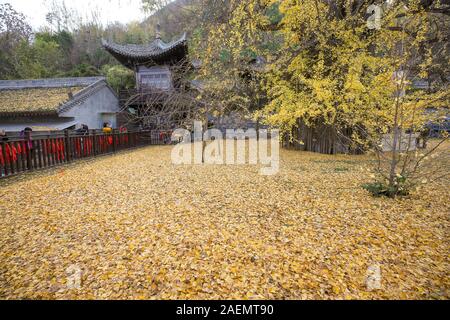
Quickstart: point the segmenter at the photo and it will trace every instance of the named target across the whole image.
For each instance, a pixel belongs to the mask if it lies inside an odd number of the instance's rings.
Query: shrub
[[[411,184],[406,177],[399,175],[396,176],[394,184],[391,185],[387,182],[377,181],[369,183],[363,184],[362,187],[373,195],[378,197],[383,196],[392,197],[409,195],[414,188],[414,184]]]

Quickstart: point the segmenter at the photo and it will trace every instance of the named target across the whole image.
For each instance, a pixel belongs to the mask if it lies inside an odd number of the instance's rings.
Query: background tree
[[[25,79],[42,78],[52,77],[62,68],[64,57],[57,42],[47,38],[47,35],[36,34],[35,39],[32,43],[23,40],[15,52],[14,66],[18,76]]]
[[[65,1],[59,1],[53,0],[48,3],[48,12],[46,15],[46,20],[53,31],[59,32],[64,31],[70,31],[75,29],[79,25],[81,21],[81,17],[77,11],[68,7],[67,6]]]
[[[264,78],[263,73],[266,66],[266,57],[270,56],[280,48],[280,40],[277,34],[269,33],[261,27],[269,24],[273,16],[271,10],[277,12],[276,5],[271,6],[260,1],[206,0],[199,3],[199,10],[201,19],[201,31],[198,35],[195,57],[203,62],[197,78],[203,82],[202,98],[206,104],[215,105],[217,116],[235,112],[250,117],[254,111],[262,108],[266,101],[266,93],[264,87]]]
[[[5,79],[14,78],[18,76],[14,66],[14,53],[21,43],[29,41],[32,33],[32,29],[26,22],[24,15],[14,10],[10,4],[6,3],[4,4],[0,4],[0,78]]]

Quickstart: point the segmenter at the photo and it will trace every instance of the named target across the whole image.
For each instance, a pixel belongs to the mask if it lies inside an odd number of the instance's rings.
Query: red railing
[[[29,171],[47,168],[67,163],[79,159],[95,157],[101,155],[114,153],[118,151],[150,145],[162,145],[171,143],[171,132],[167,131],[144,131],[120,132],[114,131],[109,134],[100,133],[96,131],[89,131],[89,133],[81,134],[74,132],[65,131],[44,135],[37,133],[28,134],[24,137],[12,137],[7,141],[0,141],[0,178],[7,177]]]

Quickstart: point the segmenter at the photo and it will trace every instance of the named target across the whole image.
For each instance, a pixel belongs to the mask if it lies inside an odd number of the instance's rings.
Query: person
[[[87,151],[86,141],[85,141],[82,136],[76,143],[76,148],[78,152],[79,156],[84,155],[86,155]],[[83,124],[81,124],[81,127],[74,131],[78,134],[77,135],[83,136],[87,136],[89,133],[89,129],[87,125]]]
[[[0,131],[0,142],[3,141],[8,141],[8,136],[7,138],[6,131],[2,129]]]
[[[26,143],[27,149],[31,151],[31,154],[33,154],[33,145],[31,136],[32,130],[33,132],[32,128],[28,127],[24,128],[20,133],[20,137],[26,141]]]
[[[89,129],[87,125],[83,124],[82,124],[80,128],[76,130],[77,134],[82,135],[87,135],[89,133]]]
[[[108,122],[105,122],[102,130],[105,135],[109,135],[106,137],[105,136],[104,144],[105,148],[108,148],[108,145],[113,145],[113,137],[114,136],[110,135],[113,131],[113,130],[109,124]]]
[[[103,126],[103,130],[102,128],[103,133],[107,134],[112,133],[112,129],[110,125],[108,124],[110,123],[105,122]]]
[[[128,134],[127,136],[128,131],[127,127],[123,126],[122,125],[119,129],[120,134],[120,138],[119,140],[120,144],[128,144]]]

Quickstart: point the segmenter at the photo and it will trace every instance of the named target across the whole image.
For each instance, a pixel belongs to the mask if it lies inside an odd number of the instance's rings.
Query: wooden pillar
[[[24,152],[26,155],[26,142],[22,141],[19,142],[19,143],[23,152],[21,156],[21,165],[22,171],[26,171],[26,157],[24,156]]]
[[[43,168],[42,156],[43,150],[42,152],[42,147],[41,140],[36,140],[36,144],[35,144],[37,149],[36,151],[38,162],[39,168]]]
[[[52,166],[51,152],[50,143],[50,135],[47,135],[45,141],[46,147],[47,163],[49,167]]]

